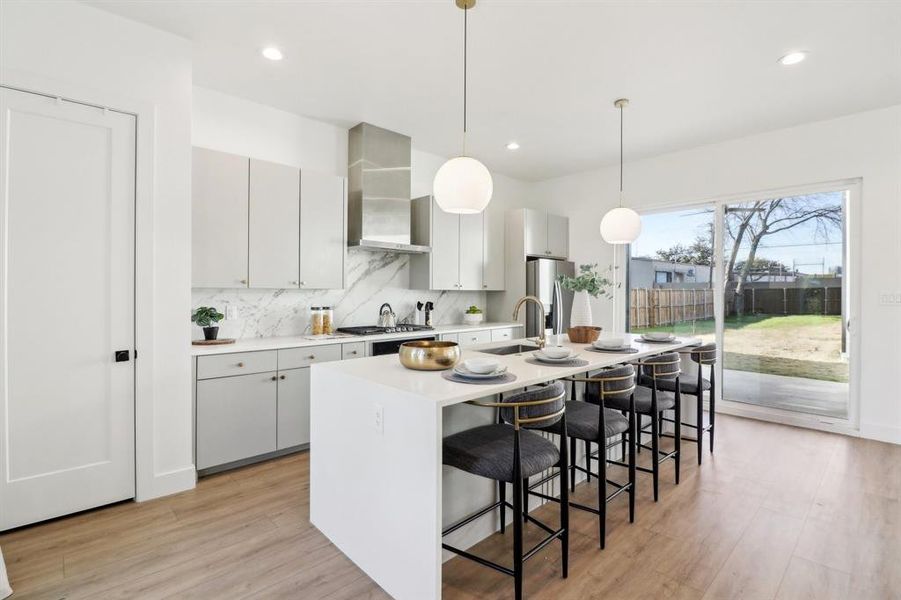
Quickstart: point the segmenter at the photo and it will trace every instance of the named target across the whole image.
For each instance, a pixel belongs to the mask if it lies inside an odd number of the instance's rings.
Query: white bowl
[[[673,333],[665,332],[649,332],[642,335],[647,339],[654,340],[659,340],[661,341],[670,339],[674,337]]]
[[[553,359],[561,359],[569,357],[572,353],[572,350],[570,348],[561,346],[547,346],[540,351],[546,356]]]
[[[623,337],[606,337],[598,340],[593,343],[594,346],[600,348],[621,348],[625,345],[625,341]]]
[[[496,359],[482,358],[473,358],[463,361],[464,366],[471,372],[481,374],[486,374],[495,372],[499,367],[499,363]]]

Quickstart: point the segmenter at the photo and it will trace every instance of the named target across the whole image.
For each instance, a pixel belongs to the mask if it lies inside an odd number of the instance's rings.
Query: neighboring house
[[[678,263],[644,257],[632,257],[630,261],[629,278],[629,284],[632,289],[647,288],[689,288],[706,287],[710,282],[710,265],[701,265],[689,263]]]

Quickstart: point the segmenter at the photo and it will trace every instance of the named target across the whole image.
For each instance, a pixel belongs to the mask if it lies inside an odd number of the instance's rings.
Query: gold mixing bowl
[[[445,370],[451,368],[459,361],[461,354],[459,346],[456,342],[444,341],[418,340],[403,343],[399,349],[399,360],[404,367],[416,370]]]

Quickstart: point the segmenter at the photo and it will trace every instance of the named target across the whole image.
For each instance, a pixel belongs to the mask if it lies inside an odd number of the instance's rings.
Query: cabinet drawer
[[[246,352],[206,356],[200,356],[197,360],[197,379],[205,379],[249,374],[277,370],[277,355],[275,350],[270,351]]]
[[[318,346],[299,348],[291,348],[278,350],[278,366],[279,370],[306,367],[316,363],[341,360],[342,352],[340,343],[335,345]]]
[[[351,343],[346,343],[341,345],[341,356],[342,360],[345,360],[357,358],[361,358],[365,356],[365,342],[355,342]]]
[[[459,342],[459,334],[455,333],[447,333],[445,334],[440,334],[439,339],[442,341]]]
[[[505,328],[503,329],[495,329],[491,331],[491,342],[504,341],[514,339],[514,328]]]
[[[462,346],[467,346],[477,344],[488,343],[492,341],[491,332],[489,329],[480,331],[462,332],[458,334],[459,338],[459,344]]]

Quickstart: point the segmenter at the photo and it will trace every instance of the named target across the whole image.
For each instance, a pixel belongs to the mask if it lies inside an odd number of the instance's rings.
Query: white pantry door
[[[0,87],[0,407],[0,530],[7,529],[134,497],[134,290],[135,116]],[[128,353],[116,360],[116,350]]]

